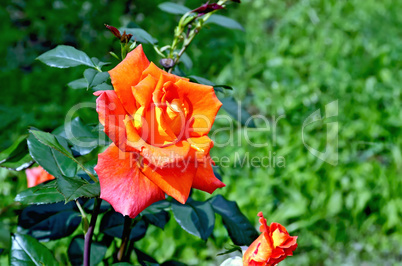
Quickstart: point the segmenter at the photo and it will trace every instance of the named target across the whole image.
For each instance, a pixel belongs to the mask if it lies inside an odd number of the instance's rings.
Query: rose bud
[[[261,225],[260,230],[262,234],[250,245],[244,254],[243,258],[243,262],[244,266],[248,266],[255,265],[255,266],[264,265],[271,266],[276,265],[283,260],[288,256],[292,256],[294,251],[297,247],[297,236],[290,236],[287,231],[283,226],[278,223],[272,223],[268,228],[266,220],[263,216],[262,211],[257,215],[260,217],[259,221]]]
[[[128,43],[132,36],[133,36],[132,34],[128,34],[124,31],[122,35],[119,30],[116,28],[112,26],[105,24],[106,28],[110,30],[114,36],[118,38],[119,39],[121,43]]]
[[[223,9],[224,7],[215,3],[211,4],[209,4],[209,1],[201,6],[191,11],[194,13],[198,13],[200,17],[201,16],[204,15],[208,13],[216,10]]]

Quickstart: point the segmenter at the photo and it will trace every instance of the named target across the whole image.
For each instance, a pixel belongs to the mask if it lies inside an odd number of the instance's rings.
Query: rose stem
[[[85,234],[84,253],[84,266],[89,266],[90,264],[90,251],[92,242],[92,238],[97,218],[100,209],[101,201],[103,201],[99,198],[95,198],[94,207],[89,227],[87,233]]]
[[[131,223],[132,221],[130,217],[126,215],[124,218],[124,226],[122,236],[122,243],[119,250],[117,255],[117,259],[119,262],[123,260],[125,256],[127,244],[129,240],[129,238],[131,231]]]

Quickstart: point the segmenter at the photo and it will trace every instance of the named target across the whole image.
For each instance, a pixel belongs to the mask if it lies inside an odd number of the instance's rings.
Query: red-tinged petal
[[[186,164],[185,160],[167,166],[163,168],[159,168],[147,166],[144,167],[143,172],[147,177],[167,194],[183,204],[186,202],[190,192],[192,186],[195,173],[195,169],[194,164]]]
[[[165,167],[167,165],[175,162],[182,161],[187,158],[190,150],[190,144],[186,141],[180,141],[171,145],[164,147],[159,147],[151,145],[145,142],[143,138],[139,135],[132,122],[128,115],[125,120],[128,140],[128,145],[136,150],[140,152],[141,156],[143,156],[146,161],[154,166],[161,168]]]
[[[266,234],[261,234],[248,248],[245,253],[243,257],[244,264],[245,262],[249,263],[253,261],[258,262],[267,262],[270,257],[274,249],[273,244],[271,239],[266,237]]]
[[[27,176],[27,186],[28,188],[33,187],[46,181],[55,179],[56,178],[44,170],[41,166],[37,166],[39,167],[35,167],[28,169],[26,169],[25,172]]]
[[[218,99],[215,94],[213,87],[194,83],[183,80],[179,80],[179,81],[175,83],[180,89],[178,91],[181,99],[187,100],[189,104],[192,108],[191,113],[191,117],[186,118],[191,122],[187,125],[189,137],[198,137],[206,135],[210,130],[217,114],[222,104]]]
[[[146,177],[141,172],[137,165],[135,154],[131,153],[127,153],[120,150],[113,144],[111,144],[104,153],[99,154],[98,163],[94,170],[98,173],[101,190],[101,194],[100,197],[110,203],[116,211],[124,215],[128,215],[132,218],[136,217],[140,212],[153,203],[165,198],[163,191]]]
[[[121,149],[126,151],[133,150],[126,146],[127,139],[125,126],[124,121],[125,116],[126,118],[126,111],[123,107],[116,94],[115,91],[110,90],[106,91],[99,91],[93,94],[99,96],[96,101],[96,110],[99,115],[99,119],[100,123],[104,126],[104,131],[115,144]]]
[[[259,212],[258,215],[260,217],[259,221],[261,225],[260,226],[260,232],[265,233],[269,235],[271,235],[271,231],[269,227],[267,226],[267,222],[265,218],[264,217],[262,212]]]
[[[166,72],[157,67],[152,61],[147,68],[142,72],[142,79],[149,75],[153,76],[155,79],[159,79],[161,75],[163,75],[165,82],[170,81],[171,81],[174,83],[178,81],[179,80],[188,80],[187,78],[183,78]]]
[[[193,181],[192,187],[209,193],[212,194],[217,188],[221,188],[225,186],[225,184],[215,177],[211,163],[205,163],[203,164],[198,164],[198,167],[196,171],[196,174]]]
[[[149,62],[144,53],[141,45],[140,45],[134,49],[134,50],[127,54],[126,58],[114,68],[111,70],[109,72],[111,78],[112,84],[116,93],[122,104],[129,114],[133,114],[136,109],[134,97],[132,93],[132,86],[137,85],[140,80],[143,71],[149,66]]]

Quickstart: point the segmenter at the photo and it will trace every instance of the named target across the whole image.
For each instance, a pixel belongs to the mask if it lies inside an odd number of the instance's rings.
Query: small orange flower
[[[207,135],[211,128],[217,113],[222,104],[216,97],[213,87],[190,82],[186,79],[163,71],[147,59],[140,45],[134,50],[128,54],[124,60],[109,72],[114,90],[99,91],[94,94],[98,97],[96,103],[100,121],[104,126],[104,130],[113,142],[106,151],[99,155],[97,165],[95,169],[99,178],[101,189],[101,198],[109,202],[116,211],[133,218],[148,206],[155,202],[165,198],[165,193],[184,204],[188,198],[191,188],[195,188],[211,193],[216,189],[225,185],[214,176],[209,151],[213,147],[213,142]]]
[[[35,167],[28,169],[26,169],[25,172],[27,176],[27,184],[28,188],[31,187],[35,186],[46,181],[55,179],[55,177],[46,172],[41,166],[37,166],[39,167]]]
[[[292,256],[294,251],[297,247],[297,236],[290,236],[285,228],[281,225],[277,223],[272,223],[268,228],[266,220],[263,216],[262,211],[257,215],[260,217],[259,221],[261,225],[260,230],[262,234],[250,245],[244,254],[243,259],[243,266],[271,266],[276,265],[283,260],[288,256]]]

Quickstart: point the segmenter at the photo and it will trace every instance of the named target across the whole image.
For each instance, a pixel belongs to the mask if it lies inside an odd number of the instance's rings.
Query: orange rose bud
[[[213,87],[189,82],[189,80],[166,72],[160,69],[145,56],[141,44],[127,55],[125,59],[109,72],[114,90],[98,91],[94,95],[99,96],[96,101],[100,123],[104,125],[104,131],[113,142],[105,151],[98,156],[98,163],[95,169],[98,175],[101,189],[100,197],[110,203],[116,211],[133,218],[154,202],[165,199],[165,193],[184,204],[189,196],[191,188],[195,188],[211,193],[216,189],[225,186],[222,182],[215,177],[209,152],[213,145],[212,140],[207,136],[215,119],[217,113],[222,104],[216,96]]]
[[[26,169],[25,172],[27,176],[27,184],[28,188],[33,187],[37,185],[46,181],[55,179],[55,177],[46,172],[41,166],[37,166],[39,167],[35,167],[28,169]]]
[[[261,225],[260,228],[261,235],[250,245],[244,254],[243,259],[243,266],[260,266],[264,265],[271,266],[276,265],[283,260],[288,256],[292,256],[294,251],[297,247],[297,236],[290,236],[287,231],[283,226],[278,223],[272,223],[268,228],[266,220],[263,216],[262,211],[257,215],[260,217],[259,221]]]

